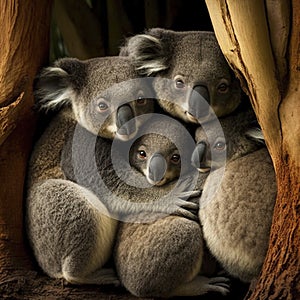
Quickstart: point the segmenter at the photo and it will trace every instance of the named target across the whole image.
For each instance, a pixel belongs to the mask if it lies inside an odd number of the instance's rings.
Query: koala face
[[[224,159],[228,161],[232,161],[259,149],[263,146],[262,139],[255,134],[253,134],[253,127],[257,128],[256,119],[252,110],[238,113],[206,124],[205,127],[198,127],[195,134],[195,138],[197,145],[192,155],[192,164],[202,172],[206,172],[212,169],[217,169],[224,166]]]
[[[130,149],[129,156],[130,165],[146,176],[146,178],[150,184],[160,186],[179,178],[179,176],[190,174],[195,170],[191,167],[190,160],[193,151],[195,147],[195,143],[186,126],[177,120],[166,115],[160,114],[152,114],[150,118],[146,121],[140,129],[138,134],[139,138],[135,140]]]
[[[175,145],[167,138],[159,134],[152,133],[144,135],[135,141],[130,150],[130,165],[139,171],[144,174],[150,184],[158,186],[161,186],[169,182],[174,180],[180,176],[181,168],[181,161],[179,152]]]
[[[128,121],[141,114],[154,112],[154,103],[151,84],[145,81],[137,80],[137,74],[132,66],[126,58],[116,57],[103,57],[82,61],[71,58],[67,58],[59,60],[55,63],[55,66],[45,69],[37,79],[36,86],[35,95],[42,108],[50,109],[58,107],[65,104],[71,105],[73,111],[77,122],[91,132],[102,137],[111,139],[115,137],[126,140],[132,138],[135,134],[139,125],[134,122],[130,122],[131,126],[125,125]]]
[[[240,103],[241,91],[238,80],[235,78],[220,49],[213,32],[175,32],[170,30],[156,29],[150,29],[146,34],[136,35],[129,39],[120,54],[130,56],[136,68],[141,74],[149,76],[155,76],[154,83],[154,88],[161,106],[168,112],[174,116],[178,117],[187,122],[197,123],[209,121],[214,113],[219,117],[229,114],[235,110]],[[174,102],[178,104],[178,106],[174,106]],[[170,80],[162,80],[162,78],[168,79]]]

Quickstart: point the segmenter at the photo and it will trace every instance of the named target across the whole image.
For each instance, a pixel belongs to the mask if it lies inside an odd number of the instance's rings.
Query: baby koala
[[[131,149],[129,158],[131,167],[133,166],[143,174],[151,185],[161,186],[179,177],[181,170],[181,160],[179,152],[175,145],[167,138],[159,134],[153,133],[149,133],[139,138],[134,144]]]
[[[205,263],[205,248],[201,228],[198,223],[193,220],[180,216],[168,215],[150,222],[120,223],[115,246],[114,257],[116,269],[121,282],[131,293],[139,297],[156,297],[189,296],[201,295],[212,291],[221,293],[225,295],[229,292],[228,279],[221,277],[210,277],[198,275]],[[143,134],[140,138],[136,140],[129,151],[131,167],[140,171],[154,187],[164,190],[182,184],[185,190],[191,190],[189,181],[196,177],[190,166],[190,158],[193,145],[187,142],[188,133],[184,127],[178,128],[168,120],[158,120],[154,121],[150,119],[147,125],[150,133]],[[140,200],[149,202],[153,196],[150,189],[148,189],[148,197]],[[193,192],[182,192],[188,196]],[[164,201],[163,197],[155,201]],[[215,267],[212,261],[211,270]]]

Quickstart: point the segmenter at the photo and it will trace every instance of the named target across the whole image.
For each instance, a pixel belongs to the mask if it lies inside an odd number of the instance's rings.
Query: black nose
[[[193,152],[192,155],[191,159],[191,163],[195,168],[200,169],[201,165],[201,161],[202,163],[204,160],[205,155],[206,145],[204,142],[200,142],[200,143],[196,145],[196,147]]]
[[[196,85],[198,86],[194,86],[189,99],[189,113],[198,119],[200,119],[208,115],[209,113],[209,102],[210,104],[209,92],[206,86],[202,85]]]
[[[131,107],[127,104],[124,104],[117,109],[117,114],[116,121],[118,130],[118,134],[123,135],[130,135],[136,131],[136,126],[134,120],[133,120],[132,120],[135,116],[133,111]],[[133,121],[129,122],[131,120]]]
[[[154,182],[156,183],[162,180],[165,175],[167,169],[167,165],[166,161],[162,155],[158,153],[156,153],[150,158],[148,167],[149,175],[149,179]]]

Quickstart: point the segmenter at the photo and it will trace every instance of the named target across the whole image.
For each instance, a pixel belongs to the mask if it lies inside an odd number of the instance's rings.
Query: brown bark
[[[10,1],[0,1],[0,26],[1,30],[0,39],[1,50],[0,55],[0,144],[0,180],[1,184],[0,195],[0,279],[2,283],[12,275],[13,271],[30,267],[29,260],[24,246],[23,227],[23,188],[26,165],[31,147],[31,143],[34,130],[34,116],[31,109],[33,104],[32,85],[35,74],[39,68],[48,58],[48,36],[51,7],[51,1],[27,0],[14,0]]]
[[[267,0],[267,10],[263,1],[255,0],[246,0],[242,2],[231,0],[206,0],[216,34],[222,50],[232,67],[243,83],[251,101],[264,134],[268,148],[272,157],[276,173],[278,189],[278,194],[275,207],[268,252],[260,277],[252,294],[247,297],[252,300],[263,299],[300,299],[300,158],[299,154],[300,134],[300,105],[299,101],[300,95],[299,83],[300,75],[299,61],[300,47],[300,4],[298,0],[287,1],[277,0],[271,1]],[[291,7],[291,18],[288,19],[288,12]]]

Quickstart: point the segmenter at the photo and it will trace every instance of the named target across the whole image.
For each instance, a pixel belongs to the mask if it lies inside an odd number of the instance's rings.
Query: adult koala
[[[151,98],[151,87],[135,79],[137,75],[128,59],[119,57],[107,57],[81,61],[70,58],[58,60],[53,67],[47,68],[37,78],[35,94],[39,105],[47,109],[55,109],[64,106],[51,122],[35,146],[29,164],[27,187],[26,222],[28,237],[36,258],[43,271],[51,277],[58,278],[63,278],[69,282],[81,284],[103,284],[119,282],[112,269],[102,268],[110,257],[117,227],[117,221],[111,218],[108,210],[97,196],[87,189],[66,179],[61,167],[61,154],[66,140],[76,129],[77,122],[91,134],[111,139],[116,136],[122,139],[129,139],[136,131],[139,126],[135,121],[134,117],[141,114],[152,112],[154,108],[153,101],[145,98]],[[132,120],[130,127],[126,127],[127,120]],[[97,203],[101,210],[97,209],[92,203]]]
[[[263,138],[261,132],[251,128],[255,119],[254,111],[247,111],[232,114],[228,117],[219,119],[225,134],[221,135],[216,129],[216,121],[204,131],[200,126],[196,131],[195,137],[197,145],[192,156],[192,164],[202,172],[211,170],[204,185],[200,201],[199,217],[202,225],[203,234],[210,251],[229,274],[245,282],[249,282],[258,277],[267,252],[270,231],[277,190],[274,168],[268,151],[262,142]],[[227,156],[225,171],[221,158]]]
[[[141,75],[152,76],[156,77],[154,81],[154,88],[157,94],[158,100],[163,109],[175,117],[179,117],[186,122],[198,123],[207,121],[215,114],[219,117],[227,115],[234,111],[240,103],[241,97],[241,91],[239,83],[233,74],[221,51],[213,32],[194,31],[178,32],[157,28],[155,28],[129,38],[121,49],[120,55],[127,55],[131,58],[136,69]]]

